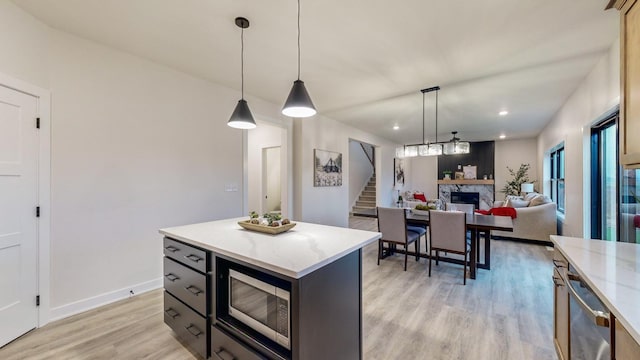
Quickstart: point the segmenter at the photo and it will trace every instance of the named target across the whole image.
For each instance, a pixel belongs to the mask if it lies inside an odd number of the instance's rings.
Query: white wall
[[[405,185],[403,192],[407,190],[416,191],[423,191],[428,199],[438,199],[438,188],[437,184],[438,176],[437,172],[438,166],[438,156],[430,156],[428,157],[418,157],[405,159],[405,163],[408,163],[405,178],[408,180]]]
[[[512,179],[507,167],[517,171],[522,163],[531,165],[528,173],[530,181],[537,180],[534,184],[535,189],[542,193],[541,183],[538,176],[537,155],[537,139],[531,138],[529,139],[503,140],[495,140],[495,172],[494,176],[495,182],[495,200],[503,200],[505,196],[500,190],[504,187],[507,181]]]
[[[350,207],[354,205],[364,187],[368,182],[373,174],[374,169],[358,141],[350,140],[349,143],[349,160],[348,158],[349,166],[349,205]],[[365,149],[370,150],[371,146],[365,143]],[[371,156],[370,151],[369,154]]]
[[[50,79],[53,96],[52,179],[52,224],[51,304],[54,309],[76,301],[159,278],[161,274],[162,250],[158,228],[242,215],[242,192],[225,192],[225,184],[234,184],[240,189],[242,180],[242,132],[226,127],[226,121],[237,99],[234,92],[188,76],[150,62],[55,31],[51,31]]]
[[[393,203],[393,158],[395,154],[395,144],[383,139],[316,114],[313,118],[301,119],[294,119],[294,144],[293,159],[295,172],[294,177],[294,195],[295,201],[294,216],[296,220],[344,227],[348,226],[349,202],[349,140],[352,139],[376,146],[376,161],[377,199],[378,205],[389,206]],[[343,154],[343,185],[338,187],[313,187],[314,159],[313,161],[313,149],[320,149],[338,152]]]
[[[47,60],[48,46],[48,27],[37,20],[19,8],[11,2],[6,0],[0,0],[0,48],[1,52],[0,61],[0,72],[21,80],[46,89],[49,87]]]
[[[562,231],[564,235],[581,237],[590,235],[585,229],[589,229],[589,175],[590,171],[589,162],[589,137],[591,125],[604,114],[618,104],[620,95],[619,72],[620,63],[619,50],[619,44],[617,40],[609,51],[599,62],[544,129],[538,138],[538,174],[543,174],[542,178],[546,193],[549,194],[548,170],[545,165],[545,154],[554,146],[564,141],[565,145],[565,173],[566,209],[562,223]]]

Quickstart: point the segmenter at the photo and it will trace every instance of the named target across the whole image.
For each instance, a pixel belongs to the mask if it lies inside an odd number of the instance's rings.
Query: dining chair
[[[449,211],[459,211],[470,214],[473,214],[475,209],[475,205],[473,204],[451,203],[446,203],[446,210]]]
[[[415,243],[415,257],[417,262],[419,259],[420,241],[419,240],[421,236],[418,232],[408,231],[406,223],[406,214],[404,209],[400,208],[393,208],[377,207],[378,221],[378,230],[382,233],[382,237],[378,241],[378,259],[377,264],[379,265],[384,250],[383,245],[385,242],[389,244],[389,251],[392,245],[401,245],[405,247],[404,272],[407,269],[408,247],[411,243]]]
[[[430,238],[429,253],[429,278],[431,275],[431,264],[434,250],[438,259],[440,251],[444,251],[457,254],[464,255],[463,278],[463,284],[466,285],[466,274],[469,261],[470,244],[466,240],[466,216],[464,212],[454,211],[448,211],[430,210],[429,233]]]

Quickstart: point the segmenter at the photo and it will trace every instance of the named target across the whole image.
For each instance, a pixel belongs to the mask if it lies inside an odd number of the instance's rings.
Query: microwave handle
[[[565,282],[567,288],[571,294],[582,308],[590,317],[593,322],[598,326],[605,327],[610,327],[609,320],[611,314],[600,311],[592,309],[580,296],[574,288],[569,280],[580,280],[579,275],[571,273],[567,274],[568,278]]]
[[[216,357],[217,358],[221,360],[235,360],[235,357],[224,349],[224,348],[221,347],[220,350],[217,351],[213,351],[213,353]]]

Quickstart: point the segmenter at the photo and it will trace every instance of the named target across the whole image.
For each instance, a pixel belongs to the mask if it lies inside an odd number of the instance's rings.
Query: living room
[[[437,12],[453,17],[460,10],[434,2],[408,1],[410,9],[382,4],[302,3],[301,73],[320,112],[309,120],[282,116],[281,108],[296,72],[295,2],[271,4],[190,1],[180,5],[150,1],[100,2],[0,0],[0,51],[0,82],[3,87],[38,96],[40,142],[38,209],[37,286],[38,302],[36,332],[56,323],[70,325],[76,315],[91,310],[109,317],[113,309],[103,305],[147,296],[159,318],[163,270],[160,228],[244,216],[259,206],[259,161],[249,149],[282,146],[282,212],[296,221],[346,227],[350,225],[349,167],[350,139],[375,146],[376,201],[379,206],[394,206],[398,196],[393,171],[397,147],[421,141],[422,110],[420,88],[441,85],[440,137],[457,130],[464,141],[495,141],[495,187],[498,191],[509,177],[507,169],[530,163],[529,175],[540,193],[552,194],[548,154],[561,143],[565,152],[565,210],[558,214],[559,234],[589,238],[592,220],[585,210],[591,202],[589,129],[620,104],[619,12],[604,10],[604,1],[589,1],[579,5],[531,1],[518,5],[505,1],[492,5],[467,4],[471,9],[450,23]],[[377,276],[366,278],[369,305],[365,326],[375,330],[385,316],[381,299],[388,297],[374,282],[381,276],[386,284],[401,283],[414,290],[413,279],[426,280],[424,261],[412,265],[414,278],[401,274],[393,260],[377,269],[371,249],[367,249],[365,270]],[[244,32],[244,93],[261,131],[270,127],[280,130],[278,142],[258,145],[257,134],[227,127],[226,123],[241,95],[240,30],[233,22],[235,16],[246,16],[252,23]],[[404,190],[423,190],[427,195],[437,194],[438,157],[407,159]],[[318,149],[343,154],[343,186],[314,187],[314,151]],[[502,81],[518,84],[520,69],[536,80],[518,95],[507,116],[498,115],[504,104],[485,101],[508,93],[495,94]],[[544,247],[521,247],[505,242],[501,254],[529,255],[536,260],[520,270],[549,278],[551,268],[535,269],[549,260]],[[458,305],[466,301],[458,279],[444,277],[446,295],[428,292],[445,309],[448,295]],[[480,297],[489,295],[493,276],[505,284],[509,278],[493,270],[467,289]],[[486,355],[554,356],[549,345],[539,352],[527,340],[514,351]],[[188,358],[168,329],[155,323],[153,335],[174,346],[172,355]],[[526,295],[513,290],[533,313],[538,283],[527,278]],[[533,320],[528,314],[517,320],[506,319],[492,329],[494,335]],[[551,324],[538,324],[532,342],[548,341]],[[528,34],[526,29],[540,26],[542,17],[554,28]],[[431,39],[433,48],[417,49],[422,37]],[[526,21],[527,28],[518,30],[511,17]],[[464,108],[465,101],[486,104],[479,108]],[[27,347],[42,349],[50,342],[39,341]],[[540,109],[519,115],[518,106]],[[360,46],[368,51],[350,53],[335,49],[356,49]],[[347,16],[363,15],[350,27]],[[551,106],[535,101],[538,96],[551,100]],[[475,39],[473,25],[486,40]],[[474,321],[473,330],[482,335],[482,327]],[[509,293],[497,293],[503,305]],[[426,138],[435,135],[430,121]],[[380,346],[368,343],[369,355]],[[432,358],[447,358],[445,349]],[[439,42],[451,45],[439,52]],[[429,65],[436,56],[440,65]],[[393,327],[402,334],[402,323]],[[552,286],[541,281],[546,292]],[[501,51],[504,42],[513,46]],[[468,312],[455,308],[456,315]]]

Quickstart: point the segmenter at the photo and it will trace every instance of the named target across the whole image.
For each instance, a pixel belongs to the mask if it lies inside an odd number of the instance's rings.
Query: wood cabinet
[[[627,168],[640,168],[640,133],[640,0],[617,0],[609,6],[615,6],[621,12],[621,33],[620,40],[621,56],[620,60],[621,66],[620,127],[620,160],[622,165]]]
[[[204,359],[208,358],[210,350],[209,335],[211,319],[208,299],[211,292],[211,256],[209,252],[169,238],[164,238],[164,256],[163,263],[164,285],[164,322],[171,327],[181,340]]]
[[[569,294],[561,272],[567,271],[568,263],[562,254],[555,248],[553,257],[554,269],[553,275],[554,289],[554,317],[553,321],[554,337],[554,346],[559,359],[562,360],[569,360],[570,349],[569,326],[570,321],[569,302]]]
[[[640,356],[640,346],[632,337],[629,333],[620,322],[616,318],[615,325],[615,360],[629,360],[638,359]]]

